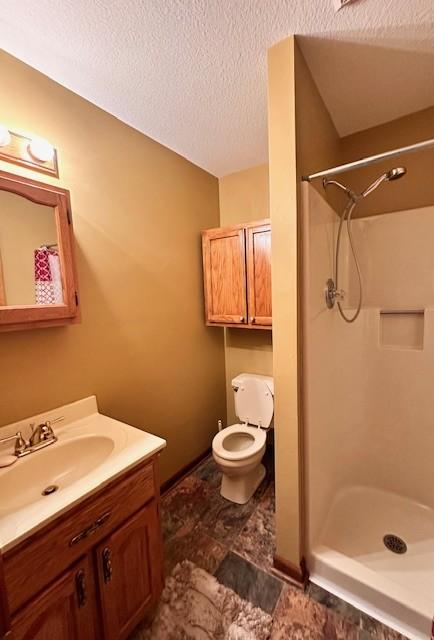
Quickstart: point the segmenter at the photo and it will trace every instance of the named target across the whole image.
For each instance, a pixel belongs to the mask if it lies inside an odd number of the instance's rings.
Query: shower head
[[[398,167],[390,170],[386,175],[386,179],[390,181],[399,179],[405,175],[407,171],[405,167]]]
[[[365,197],[374,191],[381,184],[385,181],[391,181],[396,180],[402,177],[406,174],[406,168],[402,167],[394,168],[383,174],[378,178],[360,194],[363,197]]]

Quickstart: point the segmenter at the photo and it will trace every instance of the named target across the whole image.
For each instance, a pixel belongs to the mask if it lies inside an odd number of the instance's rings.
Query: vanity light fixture
[[[10,144],[11,140],[11,136],[9,131],[6,126],[0,124],[0,147],[6,146]]]
[[[54,154],[54,148],[48,141],[41,138],[35,138],[30,141],[28,146],[28,150],[32,157],[41,162],[48,162],[52,161]]]
[[[57,150],[45,139],[35,136],[28,136],[13,131],[9,129],[4,125],[0,123],[0,160],[23,166],[29,169],[57,177],[59,177],[58,169]]]

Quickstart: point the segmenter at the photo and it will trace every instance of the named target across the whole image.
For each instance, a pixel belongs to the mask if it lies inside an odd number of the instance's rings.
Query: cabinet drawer
[[[115,480],[108,486],[65,513],[31,537],[30,541],[24,541],[4,555],[4,567],[5,581],[7,585],[9,606],[11,613],[15,611],[117,526],[151,499],[156,493],[154,479],[154,463],[151,461],[129,473],[125,477]]]

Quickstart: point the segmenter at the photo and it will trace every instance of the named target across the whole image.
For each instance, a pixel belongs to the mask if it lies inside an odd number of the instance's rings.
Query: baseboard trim
[[[275,555],[273,559],[273,566],[275,571],[290,579],[290,581],[295,583],[299,586],[305,588],[309,580],[309,576],[304,557],[300,560],[300,567],[294,564],[277,555]]]
[[[185,465],[172,476],[161,484],[160,489],[160,494],[163,495],[166,493],[185,478],[188,475],[197,467],[202,463],[204,459],[210,455],[212,451],[212,447],[208,447],[205,451],[190,462]]]

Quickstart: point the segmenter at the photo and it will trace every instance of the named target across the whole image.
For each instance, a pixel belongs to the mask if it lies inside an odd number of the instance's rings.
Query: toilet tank
[[[259,426],[266,429],[270,427],[273,418],[274,410],[274,382],[272,377],[255,374],[241,373],[232,380],[232,387],[234,391],[236,415],[242,423],[247,423],[255,426]]]

